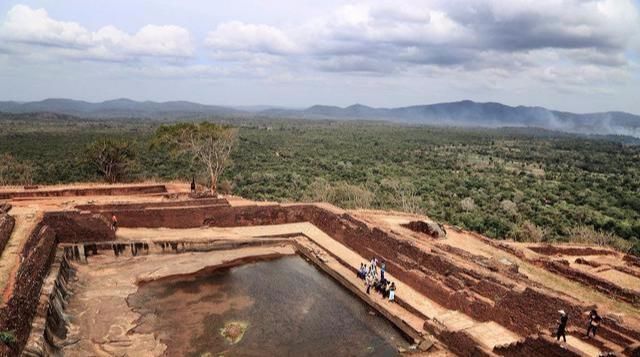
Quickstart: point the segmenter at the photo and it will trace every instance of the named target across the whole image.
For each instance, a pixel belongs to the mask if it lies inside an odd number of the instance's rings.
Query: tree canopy
[[[237,129],[229,126],[205,122],[201,123],[181,123],[170,125],[162,125],[157,129],[154,142],[157,144],[166,145],[173,153],[188,154],[196,164],[201,165],[202,169],[209,175],[211,192],[216,191],[218,180],[230,162],[230,154],[236,142],[237,134]]]
[[[129,142],[110,139],[100,139],[87,146],[86,153],[87,160],[92,163],[99,174],[109,183],[115,183],[120,181],[125,177],[127,169],[133,159],[134,153]]]

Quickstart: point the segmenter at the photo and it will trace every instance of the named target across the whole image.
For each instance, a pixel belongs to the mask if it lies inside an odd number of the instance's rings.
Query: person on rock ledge
[[[558,311],[561,315],[556,334],[557,341],[559,341],[561,336],[566,344],[566,327],[568,320],[568,315],[564,310],[560,310]]]
[[[586,336],[588,339],[592,331],[595,338],[597,329],[602,319],[598,314],[596,310],[592,309],[589,315],[589,321]]]
[[[365,277],[366,293],[369,294],[370,294],[370,289],[373,283],[373,278],[371,274],[367,274],[366,279]]]
[[[361,279],[365,279],[367,270],[366,265],[367,264],[361,263],[360,268],[358,272],[358,277]]]
[[[118,222],[117,218],[115,214],[113,214],[111,219],[112,227],[111,227],[113,231],[116,231],[117,229]]]
[[[389,289],[389,300],[390,302],[394,302],[395,300],[395,295],[396,287],[394,282],[391,282]]]

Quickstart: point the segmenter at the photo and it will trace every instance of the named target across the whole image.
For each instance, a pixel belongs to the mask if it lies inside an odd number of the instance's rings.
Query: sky
[[[0,100],[30,101],[51,98],[68,98],[91,101],[125,98],[160,101],[183,100],[222,105],[269,105],[301,108],[315,104],[347,106],[358,103],[381,108],[464,100],[535,106],[581,113],[616,110],[640,114],[640,0],[404,0],[384,1],[292,0],[125,0],[0,0]]]

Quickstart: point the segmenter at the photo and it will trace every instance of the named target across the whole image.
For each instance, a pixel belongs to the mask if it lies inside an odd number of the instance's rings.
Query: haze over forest
[[[622,112],[612,112],[580,114],[550,110],[542,107],[508,106],[498,103],[477,103],[469,100],[456,102],[393,108],[377,108],[356,104],[344,108],[335,106],[315,105],[305,109],[295,109],[262,107],[252,108],[240,108],[206,105],[183,101],[161,102],[139,102],[126,99],[120,99],[96,103],[63,99],[49,99],[44,101],[23,103],[15,102],[0,102],[0,112],[15,113],[48,112],[71,115],[86,118],[135,118],[172,119],[188,117],[224,116],[353,120],[382,120],[403,123],[448,126],[487,127],[531,127],[583,134],[640,136],[640,116]]]

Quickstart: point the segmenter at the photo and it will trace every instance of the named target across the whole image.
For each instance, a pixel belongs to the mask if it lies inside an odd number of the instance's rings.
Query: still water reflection
[[[156,334],[168,347],[166,355],[213,356],[223,355],[232,356],[390,356],[397,355],[397,346],[407,347],[407,343],[389,322],[378,316],[370,314],[370,308],[302,258],[295,256],[260,262],[188,276],[169,278],[141,285],[137,293],[129,297],[129,304],[143,315],[136,332]],[[238,326],[247,326],[241,339],[235,345],[220,333],[226,323],[238,322]]]

